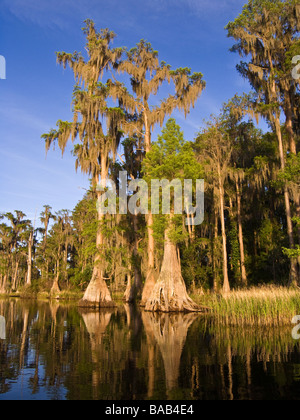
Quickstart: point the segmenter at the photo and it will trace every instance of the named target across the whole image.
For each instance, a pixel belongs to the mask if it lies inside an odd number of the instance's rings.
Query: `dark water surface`
[[[81,310],[74,305],[13,300],[0,300],[0,400],[58,399],[77,400],[97,399],[106,400],[156,400],[295,399],[300,399],[300,343],[292,339],[290,328],[254,329],[221,326],[202,316],[193,315],[156,315],[145,313],[126,305],[112,311],[92,312]]]

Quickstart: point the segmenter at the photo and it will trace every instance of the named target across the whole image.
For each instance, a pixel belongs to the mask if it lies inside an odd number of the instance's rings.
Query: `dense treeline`
[[[189,297],[186,290],[213,290],[228,293],[231,289],[270,283],[293,286],[300,284],[300,228],[299,79],[295,78],[293,57],[300,55],[300,6],[296,0],[249,0],[241,15],[227,26],[228,36],[236,40],[232,50],[245,59],[238,66],[238,72],[249,81],[253,91],[241,96],[235,96],[224,105],[218,116],[212,116],[194,139],[186,139],[174,119],[168,119],[176,109],[187,115],[205,88],[202,74],[183,67],[173,71],[167,63],[158,61],[158,53],[144,39],[131,50],[110,47],[115,35],[108,30],[97,31],[92,21],[87,21],[84,30],[87,40],[85,57],[80,54],[57,53],[58,63],[73,70],[76,82],[73,97],[73,118],[71,122],[59,121],[55,130],[43,135],[47,151],[56,143],[64,153],[69,140],[72,144],[76,167],[91,178],[91,188],[73,211],[62,210],[54,215],[50,206],[45,206],[40,218],[42,228],[35,228],[21,211],[2,215],[0,259],[0,291],[17,291],[24,285],[56,294],[63,289],[77,289],[85,291],[81,306],[113,306],[112,292],[123,293],[127,303],[139,299],[148,311],[191,311],[200,309]],[[193,216],[188,210],[182,215],[176,214],[173,195],[169,215],[154,215],[150,208],[137,214],[102,215],[97,204],[110,184],[109,180],[114,181],[120,201],[120,171],[127,171],[129,181],[143,178],[149,185],[152,179],[205,180],[205,218],[201,225],[193,225]],[[270,126],[266,134],[258,129],[254,121],[263,117]],[[161,87],[169,86],[169,97],[159,101],[155,98]],[[152,134],[156,126],[165,126],[157,141],[153,141]]]

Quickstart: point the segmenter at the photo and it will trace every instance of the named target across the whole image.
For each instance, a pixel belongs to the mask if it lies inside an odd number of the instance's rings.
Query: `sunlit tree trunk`
[[[284,187],[284,197],[286,213],[287,223],[287,228],[290,248],[293,249],[295,248],[295,245],[293,233],[293,228],[291,212],[289,191],[286,184]],[[281,168],[284,172],[286,166],[285,159],[280,121],[279,117],[276,117],[275,121],[275,125],[276,133],[278,139],[280,159],[281,163]],[[294,258],[291,259],[290,278],[290,286],[296,286],[298,282],[297,268],[297,260]]]
[[[28,243],[28,266],[26,284],[27,286],[31,286],[32,280],[32,257],[33,239],[33,230],[30,234],[30,235]]]
[[[293,128],[293,112],[290,97],[290,93],[289,91],[285,91],[285,104],[284,111],[286,118],[286,128],[288,135],[289,141],[289,145],[290,153],[296,155],[297,151],[295,135]]]
[[[165,233],[164,257],[160,275],[145,306],[145,311],[164,312],[194,312],[201,311],[201,309],[188,295],[181,271],[176,244],[171,241],[170,236],[170,232],[171,228],[168,228]],[[169,225],[172,226],[172,215]]]
[[[221,225],[222,231],[223,256],[223,293],[226,293],[225,294],[230,292],[230,288],[228,275],[227,242],[224,211],[225,211],[224,204],[224,189],[221,176],[221,169],[219,164],[218,163],[218,168],[219,188],[220,210]]]
[[[92,277],[92,278],[87,288],[83,298],[79,304],[82,307],[107,307],[105,308],[115,307],[115,304],[112,299],[107,285],[104,279],[105,275],[105,262],[103,258],[104,236],[102,232],[104,220],[105,217],[99,205],[98,212],[98,226],[96,243],[97,249]],[[108,169],[106,157],[102,155],[101,162],[101,183],[100,183],[102,191],[104,191],[106,187],[106,181],[108,173]],[[98,198],[103,193],[98,191]]]
[[[145,306],[150,297],[156,282],[155,267],[155,245],[153,233],[153,216],[151,211],[149,208],[149,213],[146,217],[147,228],[148,238],[148,245],[147,249],[148,255],[148,264],[147,268],[146,279],[143,291],[142,296],[141,306]],[[151,149],[151,134],[150,129],[147,118],[145,118],[145,129],[146,127],[145,136],[145,147],[146,153],[149,153]]]
[[[290,92],[286,91],[285,94],[286,102],[284,112],[285,110],[286,122],[286,128],[288,133],[289,141],[289,145],[290,153],[294,155],[297,155],[297,148],[294,130],[293,127],[293,112],[290,97]],[[300,193],[298,199],[296,199],[296,214],[299,219],[300,217]],[[298,229],[298,242],[300,245],[300,226]],[[300,257],[299,255],[298,259],[299,271],[300,269]]]
[[[129,272],[127,276],[127,285],[126,290],[124,294],[124,301],[127,303],[132,303],[134,299],[134,297],[133,293],[134,289],[132,279],[132,272],[131,274],[132,267],[130,264],[128,268]]]
[[[12,288],[13,291],[16,291],[17,285],[17,280],[19,265],[19,261],[17,258],[16,262],[14,275],[13,279]]]
[[[242,208],[241,203],[241,191],[239,183],[239,181],[236,182],[237,200],[237,217],[239,234],[240,256],[241,265],[241,269],[242,283],[244,287],[247,287],[247,276],[245,264],[244,240],[243,235],[242,219],[241,208]]]
[[[51,289],[50,294],[53,295],[60,293],[59,280],[60,274],[60,270],[59,266],[60,266],[59,258],[56,263],[56,272],[54,281]]]
[[[218,218],[217,209],[215,206],[214,217],[214,227],[213,246],[213,289],[215,293],[217,293],[219,288],[217,270],[217,251],[218,231]]]
[[[4,294],[6,293],[7,285],[7,278],[8,278],[7,274],[4,274],[4,275],[1,282],[0,293]]]

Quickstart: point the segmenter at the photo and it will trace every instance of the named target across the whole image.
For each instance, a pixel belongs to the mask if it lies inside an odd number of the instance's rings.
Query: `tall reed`
[[[210,307],[212,310],[212,316],[217,320],[233,325],[237,325],[246,324],[252,326],[257,325],[261,326],[280,325],[291,325],[293,319],[296,315],[300,315],[300,290],[281,287],[273,287],[267,287],[253,288],[246,290],[242,290],[234,291],[225,296],[214,294],[207,294],[202,296],[194,295],[193,298],[203,305]]]

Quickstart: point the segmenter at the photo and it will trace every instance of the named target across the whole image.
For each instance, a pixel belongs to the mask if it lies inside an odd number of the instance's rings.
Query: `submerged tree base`
[[[84,295],[83,299],[79,302],[78,306],[82,308],[113,308],[117,306],[113,301],[110,293],[106,283],[100,271],[102,270],[94,269],[93,277]]]
[[[181,269],[178,257],[176,245],[169,240],[168,232],[166,232],[164,258],[160,275],[145,306],[146,311],[167,313],[172,312],[203,312],[205,309],[196,304],[188,295],[186,287],[181,273]]]
[[[59,286],[58,277],[57,277],[54,282],[50,292],[50,296],[53,297],[55,295],[59,295],[61,291],[60,287]]]
[[[145,307],[145,311],[152,312],[161,312],[165,313],[178,312],[205,312],[208,310],[200,306],[195,303],[188,295],[182,278],[178,279],[174,282],[174,279],[170,278],[166,278],[166,275],[161,275],[160,278],[155,286],[151,296],[147,303]]]

